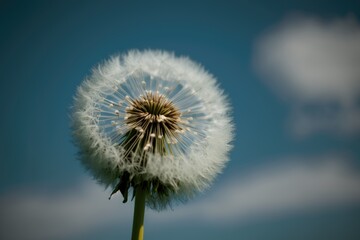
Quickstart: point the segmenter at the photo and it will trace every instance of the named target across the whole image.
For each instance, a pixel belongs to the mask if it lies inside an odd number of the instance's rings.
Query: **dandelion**
[[[233,126],[229,114],[229,105],[213,76],[206,72],[202,67],[185,57],[176,57],[172,54],[161,51],[131,51],[125,55],[114,57],[95,68],[91,76],[86,79],[78,89],[75,97],[72,121],[75,141],[80,149],[80,160],[99,182],[114,189],[111,195],[119,191],[123,194],[124,202],[128,201],[128,193],[131,189],[135,200],[135,207],[133,231],[133,239],[141,239],[143,229],[144,205],[157,210],[162,210],[173,203],[186,201],[198,192],[206,189],[221,171],[228,160],[227,155],[231,147]]]

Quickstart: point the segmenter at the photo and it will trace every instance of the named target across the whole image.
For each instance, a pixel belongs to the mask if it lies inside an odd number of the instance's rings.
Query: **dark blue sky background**
[[[305,165],[311,162],[315,155],[345,156],[354,172],[360,167],[360,135],[341,136],[327,132],[317,133],[305,138],[295,138],[288,131],[290,104],[276,94],[260,80],[254,69],[253,55],[256,42],[263,34],[292,15],[313,16],[326,21],[351,15],[356,19],[360,18],[360,1],[253,1],[1,1],[0,6],[0,99],[1,103],[0,132],[0,194],[2,211],[8,207],[5,200],[14,195],[21,197],[23,193],[40,192],[46,196],[57,196],[67,190],[71,191],[77,183],[90,178],[76,159],[76,149],[72,143],[69,116],[74,94],[77,87],[95,65],[114,54],[126,52],[131,49],[159,49],[173,51],[177,55],[185,55],[200,63],[216,77],[232,103],[234,120],[236,127],[236,138],[230,161],[223,174],[219,177],[210,193],[215,192],[230,179],[242,176],[259,168],[283,164],[290,156]],[[166,230],[158,229],[149,222],[145,235],[146,239],[166,239],[169,233],[176,235],[170,239],[358,239],[360,226],[360,200],[353,203],[318,211],[297,211],[275,217],[270,216],[247,222],[234,220],[225,225],[210,225],[196,220],[165,225]],[[96,227],[89,232],[81,232],[76,235],[59,237],[59,239],[110,239],[129,238],[131,218],[125,221],[124,227],[113,224],[108,226]],[[100,197],[107,198],[109,192],[100,192]],[[176,218],[177,207],[171,214]],[[206,192],[199,200],[207,198]],[[125,209],[118,200],[119,208]],[[25,239],[36,239],[29,236]]]

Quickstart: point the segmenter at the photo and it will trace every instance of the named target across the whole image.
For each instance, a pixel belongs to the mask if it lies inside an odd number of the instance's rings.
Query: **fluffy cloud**
[[[323,159],[312,159],[316,164],[308,165],[294,163],[256,170],[252,174],[233,178],[216,187],[217,190],[209,194],[205,197],[181,206],[176,207],[174,211],[161,212],[147,211],[146,216],[147,226],[154,228],[168,224],[177,224],[181,222],[198,221],[218,224],[226,224],[230,221],[247,221],[251,219],[277,215],[297,211],[326,210],[335,206],[346,206],[360,203],[360,174],[351,169],[349,162],[339,157],[329,162],[327,156]],[[54,194],[35,192],[22,192],[0,197],[0,214],[1,230],[0,235],[2,239],[68,239],[107,227],[112,226],[120,233],[122,229],[128,235],[130,234],[132,218],[132,205],[123,205],[118,197],[110,201],[106,199],[106,194],[101,187],[90,181],[81,184],[69,191],[65,191]]]
[[[345,134],[358,133],[360,129],[360,112],[359,108],[360,90],[360,24],[352,17],[330,21],[323,21],[319,19],[307,17],[288,18],[280,25],[272,29],[261,37],[256,46],[254,66],[268,85],[284,98],[291,101],[293,108],[294,131],[299,134],[307,134],[319,131],[330,131]]]
[[[226,224],[231,220],[244,221],[260,218],[267,216],[274,216],[294,212],[303,212],[322,209],[327,209],[337,206],[346,206],[360,203],[360,174],[352,170],[350,165],[346,164],[347,160],[339,157],[332,159],[327,156],[307,160],[312,160],[313,164],[301,164],[297,163],[299,159],[289,160],[293,164],[288,163],[274,167],[259,169],[248,175],[241,177],[236,177],[227,182],[215,192],[202,201],[182,207],[180,212],[177,209],[174,218],[195,219],[203,221],[213,221],[219,224],[223,223]],[[164,218],[164,216],[158,216],[158,218]]]
[[[0,197],[0,239],[20,239],[24,240],[31,239],[72,239],[76,236],[83,235],[94,230],[98,230],[115,222],[120,225],[126,225],[127,221],[131,223],[132,216],[130,207],[126,208],[116,196],[110,202],[107,198],[107,193],[93,181],[85,181],[76,185],[72,188],[55,192],[41,191],[30,189],[11,193],[4,196]]]

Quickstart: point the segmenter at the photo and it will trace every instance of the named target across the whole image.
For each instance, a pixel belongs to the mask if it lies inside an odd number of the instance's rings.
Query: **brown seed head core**
[[[126,97],[126,101],[130,104],[126,109],[125,122],[129,129],[125,139],[122,143],[125,148],[130,152],[146,151],[150,151],[157,154],[164,155],[168,153],[172,153],[172,147],[169,145],[178,143],[178,134],[184,130],[179,126],[181,113],[172,102],[163,95],[156,92],[146,91],[146,95],[141,95],[136,99],[131,99],[130,97]]]

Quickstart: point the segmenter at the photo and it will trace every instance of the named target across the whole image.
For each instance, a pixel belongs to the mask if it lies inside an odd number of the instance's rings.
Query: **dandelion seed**
[[[184,202],[198,192],[206,189],[220,172],[228,160],[227,156],[232,139],[233,125],[228,114],[229,108],[226,98],[218,87],[215,79],[200,66],[187,58],[178,58],[168,52],[154,51],[132,51],[125,55],[112,58],[99,67],[78,89],[74,103],[73,126],[75,139],[80,148],[81,161],[100,183],[114,188],[113,194],[119,190],[127,201],[128,188],[132,187],[135,194],[135,207],[142,198],[150,208],[160,210],[178,201]]]

